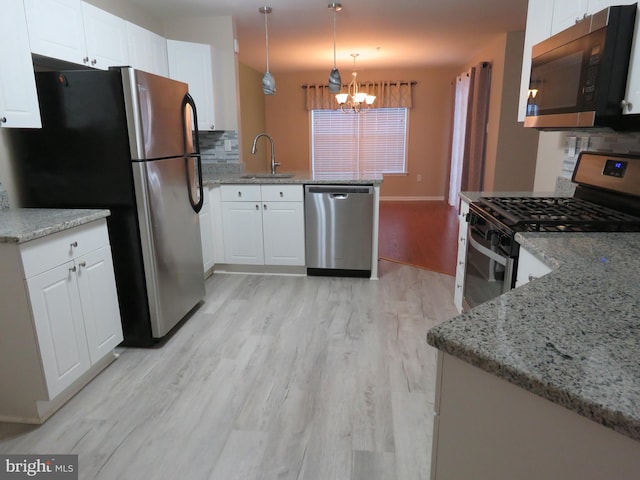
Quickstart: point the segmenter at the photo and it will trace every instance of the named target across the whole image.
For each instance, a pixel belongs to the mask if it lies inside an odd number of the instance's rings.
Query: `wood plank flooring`
[[[436,351],[425,343],[427,329],[453,316],[453,277],[381,260],[379,280],[336,278],[234,275],[216,274],[208,280],[206,302],[163,347],[155,349],[119,348],[120,357],[42,426],[0,423],[0,453],[79,454],[80,479],[199,479],[412,480],[429,478],[436,363]]]
[[[379,228],[379,254],[381,258],[406,264],[450,275],[455,275],[457,250],[458,218],[456,209],[445,202],[435,201],[395,202],[384,201],[380,203]]]

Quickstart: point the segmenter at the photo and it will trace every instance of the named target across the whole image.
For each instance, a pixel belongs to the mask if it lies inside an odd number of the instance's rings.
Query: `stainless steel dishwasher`
[[[339,275],[368,277],[371,273],[374,197],[373,186],[350,185],[305,185],[305,212],[306,256],[307,274],[312,275]]]

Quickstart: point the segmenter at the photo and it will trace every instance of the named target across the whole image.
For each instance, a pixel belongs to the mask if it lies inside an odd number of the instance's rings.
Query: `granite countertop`
[[[640,234],[636,233],[525,233],[516,235],[516,240],[550,267],[552,272],[519,288],[506,293],[430,330],[426,338],[430,345],[629,437],[640,441]]]
[[[22,243],[106,217],[110,215],[109,210],[101,209],[66,209],[18,208],[13,209],[0,210],[0,243]]]
[[[281,172],[284,173],[290,173],[294,176],[288,177],[264,177],[263,174],[255,174],[260,176],[246,178],[250,173],[241,174],[235,173],[230,174],[220,173],[213,173],[203,172],[203,181],[204,185],[209,186],[224,184],[348,184],[371,185],[380,185],[383,180],[382,175],[376,174],[370,175],[366,175],[355,173],[345,174],[341,174],[337,176],[328,176],[314,175],[309,172]]]

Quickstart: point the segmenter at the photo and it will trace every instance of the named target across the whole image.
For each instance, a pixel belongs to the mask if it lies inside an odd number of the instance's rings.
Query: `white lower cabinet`
[[[515,286],[518,287],[523,285],[535,279],[545,275],[551,272],[551,268],[549,267],[536,257],[530,252],[521,246],[519,250],[517,273],[516,282]]]
[[[305,262],[304,237],[304,210],[302,185],[222,185],[221,190],[222,219],[224,242],[225,264],[303,266]]]
[[[113,350],[123,339],[113,267],[106,222],[101,220],[20,244],[0,244],[0,261],[5,267],[0,285],[0,302],[5,306],[0,325],[2,332],[0,339],[0,358],[3,365],[12,365],[0,371],[0,419],[33,423],[41,423],[59,407],[59,398],[73,394],[111,361]]]
[[[210,206],[209,192],[208,189],[204,189],[203,204],[199,214],[199,220],[202,250],[203,264],[203,268],[205,276],[214,265],[214,254],[212,230],[212,218]]]
[[[459,312],[462,312],[463,308],[464,286],[464,280],[466,261],[466,259],[468,223],[466,221],[466,216],[469,211],[469,203],[461,199],[459,218],[458,253],[457,251],[454,303]]]

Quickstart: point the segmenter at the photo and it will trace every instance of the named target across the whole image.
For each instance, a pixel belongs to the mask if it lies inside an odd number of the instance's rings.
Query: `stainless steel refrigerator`
[[[197,138],[197,113],[186,84],[129,68],[119,68],[106,71],[84,70],[35,73],[43,125],[42,129],[23,129],[10,131],[10,149],[20,207],[107,208],[111,210],[108,223],[125,343],[131,346],[152,346],[165,336],[203,300],[205,293],[198,213],[203,203],[201,167]]]

